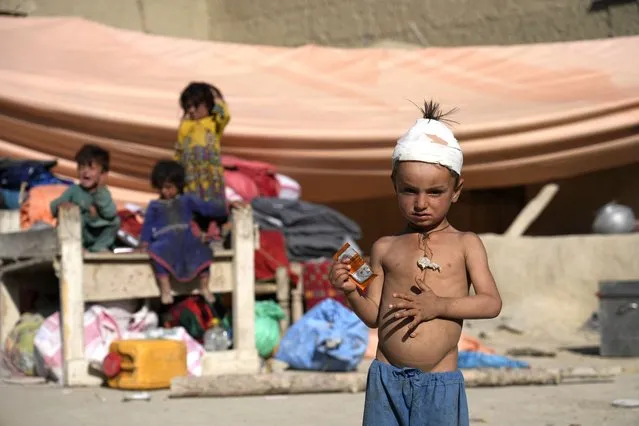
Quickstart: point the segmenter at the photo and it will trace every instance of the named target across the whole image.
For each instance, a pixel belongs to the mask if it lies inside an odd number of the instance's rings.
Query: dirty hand
[[[349,275],[350,267],[348,261],[341,261],[337,262],[333,262],[329,274],[329,279],[333,287],[337,289],[342,290],[346,295],[356,290],[356,286],[352,279],[350,279]]]
[[[89,208],[89,213],[91,217],[96,217],[97,215],[97,209],[95,205],[93,203]]]
[[[422,282],[418,281],[417,285],[421,291],[419,294],[394,293],[393,296],[397,301],[389,306],[389,308],[396,311],[393,316],[398,319],[409,318],[414,318],[408,325],[408,329],[411,337],[417,337],[416,329],[421,322],[429,321],[441,315],[441,303],[442,299],[435,294],[429,286]]]

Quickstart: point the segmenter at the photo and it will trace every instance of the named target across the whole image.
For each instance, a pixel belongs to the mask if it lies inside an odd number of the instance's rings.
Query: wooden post
[[[81,219],[79,208],[74,206],[70,208],[63,208],[59,210],[59,221],[57,231],[59,242],[60,255],[59,268],[60,312],[61,316],[60,321],[63,369],[62,382],[63,386],[83,386],[96,383],[88,375],[88,364],[85,359],[84,352],[84,308],[83,285],[83,253]]]
[[[0,210],[0,234],[11,233],[20,231],[20,210]]]
[[[292,322],[294,323],[302,317],[304,313],[303,299],[304,295],[303,270],[302,264],[298,262],[292,262],[290,267],[293,274],[298,275],[298,280],[297,285],[295,289],[291,291],[292,307]]]
[[[18,320],[20,315],[19,306],[19,287],[14,285],[5,278],[2,271],[0,274],[0,346],[4,343],[11,330]],[[20,231],[20,210],[0,210],[0,234],[12,233]],[[0,267],[2,264],[2,260],[0,260]]]
[[[255,339],[255,329],[254,325],[255,319],[255,275],[254,270],[255,236],[253,222],[252,209],[249,207],[240,209],[234,209],[232,216],[232,233],[233,265],[234,288],[233,293],[233,329],[234,349],[242,354],[241,357],[252,357],[254,353],[257,360],[257,353]]]
[[[18,322],[20,314],[19,307],[19,287],[10,282],[4,277],[2,272],[0,272],[0,346],[4,343],[7,337],[16,323]]]
[[[280,328],[283,334],[288,329],[291,320],[290,297],[290,280],[287,267],[277,267],[275,276],[276,280],[276,296],[278,304],[279,304],[284,312],[285,316],[280,322]]]
[[[557,184],[551,183],[553,184],[546,184],[533,199],[529,201],[527,205],[522,210],[514,220],[504,234],[506,236],[521,237],[530,226],[537,219],[552,200],[560,188]]]

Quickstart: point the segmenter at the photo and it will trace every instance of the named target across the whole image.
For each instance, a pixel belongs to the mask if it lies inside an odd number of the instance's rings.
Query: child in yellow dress
[[[185,168],[185,178],[184,193],[193,195],[206,202],[225,201],[224,170],[221,161],[221,150],[220,141],[224,130],[230,120],[228,107],[220,91],[215,87],[209,84],[201,82],[192,82],[182,92],[180,98],[180,104],[184,114],[180,124],[174,157],[174,159]],[[216,233],[216,225],[210,218],[198,216],[196,222],[204,233]]]

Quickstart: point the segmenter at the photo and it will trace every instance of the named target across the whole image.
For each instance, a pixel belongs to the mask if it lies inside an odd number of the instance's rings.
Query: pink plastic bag
[[[109,314],[108,310],[100,306],[91,306],[84,314],[84,337],[85,359],[90,362],[96,361],[101,363],[108,352],[109,346],[112,341],[121,337],[122,333],[115,318]],[[62,376],[62,355],[60,325],[60,314],[57,312],[47,318],[35,336],[34,343],[35,349],[39,355],[36,370],[39,376],[48,377],[59,382]]]

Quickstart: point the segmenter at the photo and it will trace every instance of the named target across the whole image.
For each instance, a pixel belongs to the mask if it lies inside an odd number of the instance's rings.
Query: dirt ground
[[[46,425],[51,426],[123,426],[144,424],[201,426],[220,425],[272,425],[276,426],[319,425],[345,426],[361,424],[364,394],[330,394],[231,398],[169,399],[166,391],[154,392],[150,402],[123,402],[122,398],[128,393],[104,388],[66,389],[51,385],[12,385],[0,383],[0,426]],[[639,359],[603,359],[596,354],[592,339],[580,338],[566,344],[571,350],[559,350],[555,358],[523,358],[535,366],[543,367],[606,366],[622,366],[625,371],[612,383],[566,384],[551,386],[540,386],[467,389],[472,425],[521,426],[639,426],[639,409],[616,408],[611,405],[612,400],[623,398],[639,398]],[[524,337],[491,336],[490,344],[502,351],[507,347],[530,346]],[[549,341],[538,345],[555,350],[563,346]]]

